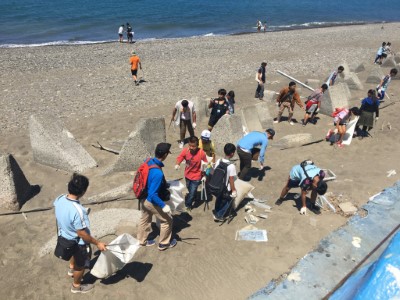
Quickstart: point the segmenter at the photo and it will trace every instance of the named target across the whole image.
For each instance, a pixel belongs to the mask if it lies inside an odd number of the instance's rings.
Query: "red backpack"
[[[147,158],[145,162],[140,165],[135,176],[133,183],[133,191],[138,200],[138,210],[140,210],[140,201],[146,199],[147,195],[147,184],[148,176],[150,169],[156,168],[160,169],[159,165],[154,164],[150,166],[148,164],[151,158]]]

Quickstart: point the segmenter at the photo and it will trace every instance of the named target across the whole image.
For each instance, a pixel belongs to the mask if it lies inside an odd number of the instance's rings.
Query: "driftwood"
[[[104,147],[97,141],[97,144],[99,145],[94,145],[92,144],[93,147],[98,149],[106,151],[114,154],[119,155],[120,153],[119,151]]]

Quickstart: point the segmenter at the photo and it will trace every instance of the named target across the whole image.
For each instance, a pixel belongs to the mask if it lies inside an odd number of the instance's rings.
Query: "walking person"
[[[371,89],[368,92],[368,93],[367,97],[362,100],[360,110],[360,117],[357,123],[357,132],[361,131],[360,130],[359,126],[363,126],[361,130],[365,133],[368,129],[369,132],[374,126],[374,123],[378,120],[379,116],[379,107],[380,103],[376,96],[376,94],[375,90]]]
[[[198,187],[201,183],[201,180],[203,176],[201,169],[201,163],[202,161],[207,163],[207,160],[205,152],[199,148],[199,139],[195,136],[189,138],[189,143],[188,148],[183,149],[177,158],[175,168],[175,170],[178,170],[183,160],[185,160],[186,164],[184,173],[186,184],[188,190],[188,194],[185,200],[185,208],[186,212],[190,212],[192,208],[193,203],[195,200]]]
[[[324,83],[325,84],[322,84],[321,88],[316,89],[311,95],[307,97],[307,101],[305,101],[306,107],[305,111],[306,110],[302,124],[304,127],[309,122],[316,124],[316,119],[315,119],[322,102],[325,91],[328,90],[328,85]]]
[[[262,62],[260,67],[257,72],[256,77],[256,81],[258,82],[257,87],[255,94],[255,98],[259,98],[259,100],[263,100],[264,94],[264,87],[266,80],[266,73],[265,75],[266,70],[267,62]]]
[[[123,41],[123,35],[124,29],[124,25],[120,25],[118,32],[119,38],[119,42],[122,43]]]
[[[278,102],[279,110],[278,115],[274,123],[279,123],[281,119],[281,117],[285,109],[288,109],[288,121],[290,125],[294,125],[293,121],[292,120],[295,102],[301,109],[305,110],[303,104],[300,99],[300,95],[297,93],[296,88],[296,84],[293,80],[292,82],[290,82],[288,87],[282,89],[279,94],[276,100],[277,104]]]
[[[160,223],[160,229],[158,249],[161,251],[175,247],[177,243],[177,239],[172,239],[172,231],[173,219],[172,219],[170,206],[164,203],[164,201],[168,201],[170,196],[168,189],[168,185],[165,179],[162,169],[165,165],[163,163],[170,153],[171,144],[167,143],[160,143],[156,146],[155,153],[155,157],[151,159],[147,162],[148,166],[157,166],[150,169],[149,170],[147,181],[147,196],[142,205],[142,213],[138,228],[138,239],[141,246],[154,246],[156,241],[148,238],[151,231],[151,226],[153,215]]]
[[[225,97],[226,95],[226,91],[225,89],[221,89],[219,90],[218,91],[218,98],[212,99],[211,99],[209,104],[208,106],[211,110],[210,116],[208,124],[208,131],[212,131],[213,127],[216,125],[220,118],[226,114],[229,114],[229,106],[227,101]]]
[[[378,48],[374,62],[374,64],[382,64],[383,57],[382,54],[384,53],[384,49],[386,45],[386,42],[383,42],[381,46],[381,47]]]
[[[180,130],[179,148],[183,148],[186,132],[188,130],[190,137],[194,136],[194,130],[196,127],[196,112],[195,107],[193,102],[184,99],[177,102],[173,111],[172,115],[171,122],[175,122],[175,125],[179,126]]]
[[[258,170],[262,171],[264,168],[264,158],[266,149],[268,145],[268,140],[272,140],[275,134],[274,130],[270,128],[264,132],[254,131],[250,132],[239,140],[237,146],[237,151],[240,161],[240,166],[239,179],[244,180],[246,179],[247,174],[251,167],[252,160],[258,160],[260,165]]]
[[[384,77],[376,88],[378,98],[380,102],[383,102],[384,100],[385,94],[390,82],[391,82],[392,78],[396,76],[398,72],[396,68],[392,68],[389,73],[389,74]]]
[[[134,82],[136,86],[139,85],[139,80],[138,82],[137,77],[138,65],[140,68],[140,70],[142,70],[142,66],[141,61],[139,57],[134,50],[131,53],[130,62],[131,68],[131,72]]]
[[[86,261],[90,261],[89,253],[91,252],[89,245],[94,243],[100,251],[106,251],[106,244],[97,240],[91,235],[88,214],[88,210],[81,205],[79,199],[83,197],[87,190],[89,185],[89,181],[87,177],[74,173],[68,184],[68,194],[59,196],[54,202],[58,238],[55,255],[65,260],[69,260],[69,266],[68,275],[73,277],[73,282],[71,288],[71,293],[86,293],[94,288],[94,284],[81,284],[84,273]]]

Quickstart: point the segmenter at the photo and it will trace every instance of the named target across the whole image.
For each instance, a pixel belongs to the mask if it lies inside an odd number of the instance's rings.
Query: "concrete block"
[[[381,80],[384,76],[384,75],[380,66],[374,66],[371,70],[366,80],[366,84],[367,83],[379,84]]]
[[[358,209],[350,202],[344,202],[339,204],[340,209],[342,210],[344,214],[352,214],[356,213]]]
[[[335,108],[344,107],[349,107],[349,101],[351,97],[351,93],[346,83],[337,83],[332,86],[325,92],[323,101],[321,102],[320,113],[330,116],[332,112],[333,112]]]
[[[273,128],[274,126],[273,120],[274,116],[269,112],[268,104],[264,102],[259,102],[261,103],[256,104],[258,115],[261,125],[264,130],[269,128]]]
[[[390,56],[392,57],[387,57],[383,62],[381,66],[382,67],[388,67],[392,68],[396,66],[396,62],[394,58],[395,57]]]
[[[245,107],[243,107],[241,111],[242,123],[245,128],[246,126],[246,132],[255,131],[262,131],[262,126],[259,117],[257,109],[257,106],[253,105]]]
[[[93,212],[89,215],[91,234],[96,238],[104,237],[108,235],[116,235],[121,226],[123,226],[125,222],[124,220],[130,220],[130,227],[136,226],[133,224],[138,224],[141,216],[141,212],[137,210],[133,209],[117,208],[111,209],[106,209],[99,211]],[[43,257],[47,254],[53,253],[56,245],[57,237],[55,233],[54,235],[39,251],[39,257]]]
[[[398,64],[400,63],[400,56],[398,55],[396,55],[393,57],[397,65]]]
[[[29,122],[30,140],[35,162],[55,168],[64,170],[70,172],[82,172],[90,168],[97,167],[97,163],[90,155],[76,140],[72,134],[64,126],[60,119],[54,117],[49,115],[32,115]]]
[[[357,75],[353,72],[348,72],[345,76],[344,81],[350,89],[355,90],[362,90],[364,89],[363,85]]]
[[[298,147],[305,144],[313,142],[313,137],[311,134],[307,133],[303,133],[301,134],[297,134],[287,135],[283,137],[275,144],[273,144],[274,147],[285,148],[291,148]]]
[[[154,156],[154,152],[157,144],[166,141],[166,135],[165,120],[161,116],[156,118],[141,118],[136,125],[136,129],[131,133],[125,142],[116,161],[109,169],[105,171],[105,175],[114,172],[135,171],[146,158]]]
[[[23,173],[17,162],[11,154],[4,154],[0,153],[0,208],[3,209],[15,211],[18,211],[22,205],[34,195],[34,187],[30,185]]]
[[[196,120],[198,124],[202,121],[207,119],[209,116],[209,112],[210,110],[208,108],[209,99],[206,99],[198,97],[194,97],[190,99],[188,99],[188,100],[193,102],[195,107],[196,114],[197,120]]]
[[[320,80],[316,79],[307,79],[305,83],[306,84],[311,87],[315,89],[319,88],[322,84]]]
[[[88,198],[87,202],[100,201],[122,197],[130,194],[133,198],[134,195],[132,190],[134,177],[132,177],[132,181],[120,186],[105,192],[91,196]]]
[[[226,143],[232,143],[236,145],[237,141],[243,136],[243,128],[241,120],[241,116],[237,114],[232,115],[224,115],[218,122],[214,127],[212,131],[212,139],[215,144],[216,151],[219,155],[223,155],[223,149]]]
[[[352,72],[359,73],[365,70],[365,67],[363,63],[355,62],[350,64],[350,71]]]
[[[264,98],[262,98],[266,101],[274,102],[277,99],[278,95],[279,94],[274,91],[269,90],[265,90],[264,93]]]

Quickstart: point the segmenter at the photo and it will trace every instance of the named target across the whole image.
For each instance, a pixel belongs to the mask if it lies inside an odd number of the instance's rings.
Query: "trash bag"
[[[178,211],[182,211],[184,207],[184,200],[183,191],[185,187],[179,180],[172,180],[174,181],[167,181],[170,185],[169,191],[171,192],[170,200],[166,202],[164,203],[167,204],[171,207],[171,212]]]
[[[102,252],[98,258],[94,266],[91,271],[92,275],[98,278],[105,278],[110,276],[123,268],[132,258],[140,246],[139,241],[130,235],[125,233],[119,236],[115,239],[107,246],[107,250]]]

